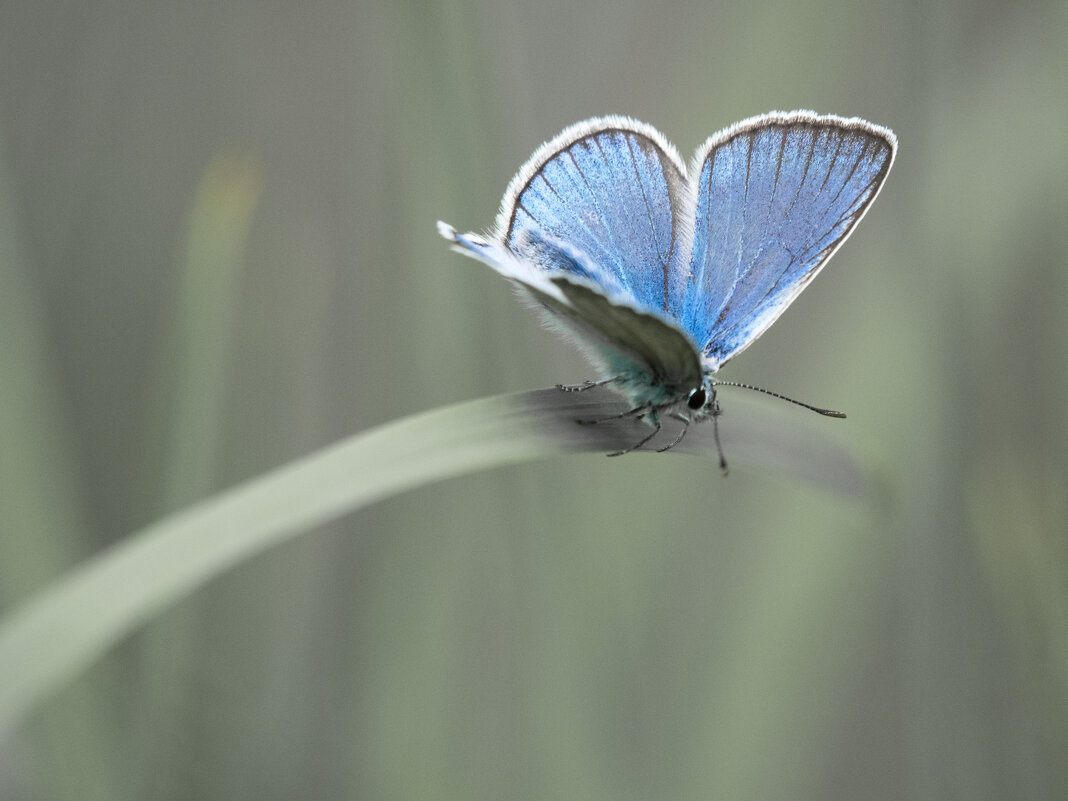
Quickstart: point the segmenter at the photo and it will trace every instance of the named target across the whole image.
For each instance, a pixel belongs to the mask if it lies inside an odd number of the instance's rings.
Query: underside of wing
[[[679,207],[689,197],[684,168],[674,148],[652,127],[623,117],[603,117],[572,126],[540,148],[514,178],[504,198],[497,223],[497,239],[519,256],[530,258],[524,232],[536,230],[585,254],[589,261],[611,277],[613,285],[641,306],[668,311],[672,268],[681,263],[685,270],[685,256],[679,256],[680,243],[688,243],[692,212]]]
[[[702,381],[702,367],[698,352],[683,333],[659,316],[614,302],[590,283],[564,276],[556,276],[551,280],[569,301],[565,306],[557,306],[540,298],[552,311],[566,319],[573,329],[597,348],[594,357],[600,357],[608,373],[633,380],[640,376],[642,385],[663,388],[667,395],[677,396],[699,387]]]
[[[598,272],[599,268],[577,250],[539,233],[529,232],[522,237],[522,249],[536,254],[536,261],[516,255],[499,243],[470,234],[460,234],[444,223],[439,223],[439,231],[460,252],[480,260],[519,285],[570,332],[575,334],[591,356],[605,368],[609,377],[620,375],[637,382],[639,377],[649,386],[662,388],[667,395],[682,394],[701,385],[702,377],[701,360],[696,348],[685,334],[653,310],[643,310]]]
[[[875,198],[892,164],[897,142],[892,132],[862,120],[795,112],[787,114],[773,114],[747,120],[715,136],[699,149],[694,164],[696,203],[694,240],[690,262],[691,288],[679,323],[693,333],[705,358],[706,369],[715,370],[754,341],[779,316],[842,244]]]

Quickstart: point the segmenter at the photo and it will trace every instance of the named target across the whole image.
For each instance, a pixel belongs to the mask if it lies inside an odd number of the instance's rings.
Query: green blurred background
[[[1068,797],[1068,109],[1068,4],[1060,2],[517,2],[19,2],[0,3],[0,611],[7,611],[84,559],[167,512],[352,433],[444,403],[589,377],[581,359],[514,301],[505,281],[448,251],[433,229],[439,217],[465,230],[489,226],[508,179],[538,144],[579,118],[623,112],[656,125],[687,155],[713,131],[752,114],[795,107],[870,118],[899,134],[898,161],[874,209],[825,273],[725,375],[850,412],[849,421],[822,424],[870,465],[881,488],[876,501],[844,498],[741,465],[724,481],[713,462],[681,457],[570,457],[449,481],[380,504],[242,565],[159,616],[40,708],[0,750],[0,799],[1051,799]]]

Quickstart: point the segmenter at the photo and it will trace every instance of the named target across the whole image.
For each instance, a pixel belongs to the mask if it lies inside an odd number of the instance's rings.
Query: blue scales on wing
[[[697,152],[688,174],[674,148],[654,128],[624,117],[599,117],[571,127],[537,150],[508,186],[492,237],[460,233],[441,222],[438,230],[460,250],[482,261],[521,286],[586,346],[608,377],[617,376],[636,403],[661,403],[684,397],[762,334],[815,276],[859,222],[878,193],[891,166],[897,141],[891,131],[859,119],[797,111],[750,118],[711,137]]]
[[[593,128],[574,126],[538,151],[517,176],[505,197],[498,225],[501,239],[508,248],[547,269],[567,271],[590,278],[625,296],[637,308],[662,313],[667,310],[671,274],[680,260],[680,243],[688,244],[690,219],[680,225],[680,203],[687,193],[686,174],[677,155],[655,130],[623,118],[609,118]],[[538,247],[546,240],[563,242],[584,255],[600,274],[582,275],[581,266],[569,260],[553,261],[554,249]],[[534,241],[524,235],[534,229],[545,237]]]
[[[679,322],[701,347],[707,369],[715,370],[754,341],[773,322],[811,280],[850,233],[874,199],[890,167],[894,149],[892,133],[862,121],[797,113],[776,118],[775,114],[747,121],[712,138],[699,150],[695,161],[696,221],[690,265],[691,287]]]
[[[677,276],[687,257],[691,213],[679,211],[689,192],[684,169],[676,152],[654,129],[625,118],[604,118],[591,125],[575,125],[541,148],[519,172],[504,197],[496,238],[519,258],[540,268],[567,300],[563,305],[536,291],[537,298],[607,357],[607,366],[637,381],[661,386],[669,397],[700,385],[702,373],[697,346],[675,324],[673,309],[680,307]]]

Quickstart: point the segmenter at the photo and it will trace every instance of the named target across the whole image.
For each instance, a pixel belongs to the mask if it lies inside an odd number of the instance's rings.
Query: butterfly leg
[[[579,425],[590,425],[633,417],[640,419],[644,417],[650,412],[655,412],[656,408],[653,403],[649,402],[637,407],[617,414],[601,418],[589,419],[579,419],[574,422]]]
[[[578,384],[557,384],[555,388],[567,392],[580,392],[592,388],[602,386],[616,382],[620,380],[621,376],[616,376],[611,378],[598,381],[590,381],[588,380]]]
[[[629,447],[618,451],[607,454],[607,456],[611,457],[623,455],[639,449],[653,438],[660,432],[662,425],[655,410],[649,415],[654,427],[650,433]]]
[[[673,441],[664,447],[657,448],[657,452],[665,452],[671,450],[681,442],[688,430],[692,420],[689,416],[679,413],[671,413],[669,416],[683,423],[683,427]]]
[[[629,447],[606,455],[611,456],[617,456],[632,452],[639,449],[655,437],[663,429],[657,412],[673,404],[656,404],[649,402],[633,409],[614,415],[602,418],[592,419],[581,419],[574,421],[580,425],[591,425],[631,417],[640,419],[648,417],[654,429],[648,434]],[[667,447],[658,450],[668,450],[681,442],[682,434]],[[688,427],[689,419],[681,415],[672,414],[671,416],[685,421]]]
[[[720,441],[718,423],[718,419],[720,412],[717,403],[712,417],[714,441],[719,455],[719,465],[724,477],[730,473],[728,467]]]
[[[619,456],[636,450],[653,438],[660,431],[662,426],[657,415],[657,411],[660,407],[650,402],[629,410],[606,417],[594,419],[579,419],[574,422],[580,425],[592,425],[632,417],[640,419],[648,416],[654,427],[652,431],[633,445],[625,449],[607,454],[609,456]]]

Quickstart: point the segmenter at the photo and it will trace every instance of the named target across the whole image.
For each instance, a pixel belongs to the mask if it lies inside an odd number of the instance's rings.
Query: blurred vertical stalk
[[[1062,757],[1068,744],[1068,538],[1068,500],[1064,497],[1065,475],[1055,465],[1033,456],[1029,462],[1004,460],[996,465],[983,464],[975,468],[969,482],[969,517],[984,568],[1012,643],[1011,679],[1016,707],[1012,723],[1019,727],[1013,734],[1023,750],[1039,755],[1039,762],[1051,775],[1036,777],[1036,785],[1061,786],[1068,775]]]
[[[161,444],[159,514],[167,513],[211,492],[216,479],[219,439],[232,365],[232,349],[243,261],[251,222],[262,188],[262,177],[257,167],[242,155],[228,153],[217,156],[204,172],[191,209],[180,270],[181,282],[157,372],[157,402],[148,439]],[[136,789],[147,797],[187,778],[175,775],[190,737],[186,724],[198,714],[189,705],[197,661],[198,604],[194,599],[149,630],[141,643],[140,684],[132,747],[139,752]]]
[[[8,608],[80,560],[84,544],[93,540],[84,532],[88,521],[77,476],[78,466],[63,406],[58,378],[53,372],[55,360],[48,344],[44,306],[30,277],[32,266],[21,241],[16,200],[12,194],[4,144],[0,142],[0,383],[0,608]],[[50,758],[40,769],[37,791],[41,797],[104,799],[116,797],[107,726],[103,722],[99,674],[91,681],[82,681],[65,691],[60,701],[45,708],[37,726],[31,726],[26,733]],[[0,683],[16,678],[0,676]]]
[[[229,378],[230,359],[241,266],[251,221],[262,187],[261,174],[247,159],[229,153],[216,158],[208,168],[199,186],[190,216],[180,293],[171,324],[168,353],[163,363],[159,381],[166,389],[163,404],[167,434],[164,455],[161,512],[172,510],[208,493],[213,487],[217,441]]]

